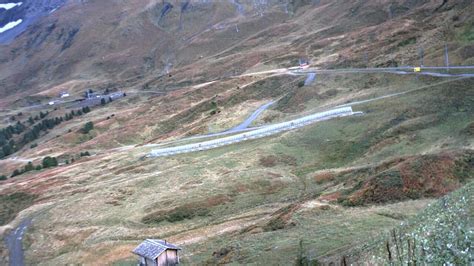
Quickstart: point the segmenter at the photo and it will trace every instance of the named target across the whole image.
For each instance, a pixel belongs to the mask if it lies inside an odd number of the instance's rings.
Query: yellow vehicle
[[[414,70],[414,72],[421,72],[421,67],[415,67]]]

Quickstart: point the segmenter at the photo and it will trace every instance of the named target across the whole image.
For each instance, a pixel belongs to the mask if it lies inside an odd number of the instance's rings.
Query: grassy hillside
[[[465,265],[472,262],[472,243],[474,236],[472,231],[473,211],[473,196],[474,183],[471,182],[459,190],[450,194],[431,204],[419,214],[380,236],[364,245],[356,252],[347,256],[346,261],[352,263],[358,261],[379,264],[399,263],[404,264],[436,264],[451,263],[457,265]]]
[[[367,235],[375,236],[416,214],[435,198],[461,187],[472,178],[472,137],[468,134],[473,115],[467,80],[445,80],[407,76],[354,76],[323,77],[312,87],[292,90],[320,95],[332,90],[339,92],[323,97],[301,97],[298,113],[288,108],[295,104],[284,100],[267,112],[284,120],[323,107],[385,94],[420,89],[407,94],[354,106],[355,110],[364,111],[364,115],[321,122],[296,131],[202,152],[155,159],[139,159],[152,148],[142,147],[99,154],[67,166],[21,177],[29,182],[28,191],[42,194],[39,199],[55,202],[55,207],[38,217],[29,235],[31,243],[26,256],[31,263],[60,264],[75,260],[92,263],[99,257],[108,262],[134,260],[130,250],[145,237],[165,238],[183,246],[183,261],[190,263],[215,262],[258,263],[295,262],[301,243],[310,258],[328,258],[364,241]],[[366,80],[376,80],[366,89]]]
[[[75,102],[54,106],[27,106],[53,98],[66,89],[76,98],[87,88],[125,90],[128,96],[94,108],[90,112],[75,116],[41,132],[33,142],[0,161],[0,175],[7,174],[31,161],[37,166],[45,156],[57,157],[59,166],[31,171],[0,182],[2,234],[8,233],[29,210],[35,217],[25,236],[26,263],[31,265],[100,264],[135,265],[137,259],[130,251],[145,238],[161,238],[181,246],[183,264],[293,264],[299,262],[352,262],[395,263],[399,261],[465,262],[465,248],[472,235],[466,230],[471,211],[474,145],[474,109],[473,78],[437,77],[395,73],[338,73],[318,74],[314,83],[302,86],[306,76],[274,69],[297,65],[300,58],[308,58],[313,66],[325,69],[406,65],[419,65],[419,47],[424,49],[425,65],[443,65],[444,46],[448,44],[452,64],[470,64],[473,60],[471,36],[472,6],[468,1],[456,1],[440,7],[439,1],[293,1],[290,6],[282,6],[280,1],[257,5],[257,1],[243,1],[243,15],[232,2],[192,1],[193,7],[183,13],[185,23],[180,27],[179,3],[162,19],[162,1],[134,1],[107,4],[102,1],[71,2],[53,15],[40,21],[35,32],[29,30],[8,47],[0,47],[0,96],[0,126],[5,127],[19,120],[26,123],[29,116],[48,110],[48,117],[60,117],[78,108]],[[323,121],[295,130],[206,151],[156,158],[145,158],[155,147],[146,144],[173,145],[200,141],[186,137],[225,130],[239,124],[258,107],[271,100],[277,101],[254,122],[254,127],[284,121],[347,104],[363,114]],[[64,51],[62,37],[77,28]],[[451,223],[459,223],[460,229],[449,235]],[[94,127],[88,132],[81,130],[90,121]],[[4,247],[0,264],[7,262]],[[434,232],[440,237],[429,239],[426,235]],[[14,135],[15,142],[24,136]],[[79,156],[86,151],[92,156]]]

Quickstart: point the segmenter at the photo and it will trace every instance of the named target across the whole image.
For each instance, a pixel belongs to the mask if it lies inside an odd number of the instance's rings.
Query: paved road
[[[342,73],[371,73],[390,72],[395,73],[399,71],[403,71],[409,73],[414,73],[414,66],[403,66],[401,67],[397,67],[375,68],[356,68],[334,69],[325,69],[311,68],[295,70],[292,72],[297,73],[315,73],[319,74]],[[469,69],[474,70],[474,66],[450,66],[449,68],[443,67],[432,67],[426,66],[428,67],[421,67],[422,72],[415,72],[418,73],[424,73],[423,70],[443,70],[447,69],[452,70],[457,70],[461,69],[465,70]]]
[[[308,73],[308,75],[305,81],[304,80],[304,85],[306,86],[311,85],[314,81],[316,77],[316,73],[312,72],[310,73]]]
[[[231,134],[244,132],[249,131],[260,128],[261,127],[255,127],[249,128],[252,122],[259,117],[261,113],[267,109],[277,101],[271,101],[261,106],[255,111],[243,122],[239,125],[233,128],[221,132],[195,136],[186,138],[184,139],[167,142],[162,143],[158,144],[149,144],[143,145],[147,147],[152,147],[163,146],[172,143],[176,143],[176,142],[192,140],[206,138],[222,136]]]
[[[22,244],[22,240],[25,233],[28,228],[32,222],[32,218],[27,218],[21,222],[19,226],[10,232],[5,238],[5,242],[7,247],[9,251],[9,265],[14,266],[20,266],[24,265],[24,256]]]
[[[441,82],[420,87],[415,89],[397,93],[382,96],[370,99],[353,102],[347,104],[336,106],[335,109],[339,108],[350,107],[356,105],[374,101],[387,98],[393,97],[401,95],[415,91],[425,89],[429,87],[440,85],[446,83],[452,82],[458,80],[474,77],[474,75],[470,74],[457,74],[453,75],[447,74],[449,75],[443,75],[440,77],[459,77],[455,79],[446,80]],[[180,153],[184,153],[183,149],[190,145],[182,145],[169,148],[155,150],[150,153],[147,157],[165,156]],[[268,125],[256,128],[244,129],[244,130],[248,131],[248,135],[250,135],[254,132],[262,129],[265,130],[273,125]],[[228,133],[222,132],[220,133],[210,134],[210,135],[187,138],[184,140],[191,140],[196,138],[205,137],[210,137],[224,135]],[[231,140],[229,141],[222,139],[226,144],[219,144],[217,145],[213,144],[211,148],[216,148],[220,146],[235,143],[235,141]],[[186,152],[201,150],[201,145],[197,149],[192,147],[184,152]],[[398,70],[389,70],[399,74],[404,74],[409,73]],[[179,151],[174,151],[170,152],[166,150],[172,150],[180,147],[184,148]],[[433,74],[428,72],[427,74],[429,75]],[[151,144],[146,146],[152,146]],[[154,146],[160,146],[159,144]],[[357,114],[358,112],[352,113]],[[243,137],[246,139],[248,137]]]
[[[276,102],[275,101],[271,101],[271,102],[265,104],[261,106],[247,118],[244,122],[239,125],[224,132],[230,133],[239,132],[248,128],[254,120],[258,118],[262,112],[263,112]]]
[[[192,152],[212,149],[252,139],[260,138],[286,131],[292,130],[298,128],[317,122],[331,119],[336,117],[340,117],[361,114],[361,112],[353,112],[352,107],[342,107],[333,109],[323,112],[314,113],[306,116],[288,121],[264,126],[257,129],[252,129],[251,131],[227,137],[220,138],[202,142],[175,146],[173,147],[157,149],[150,152],[146,157],[157,157],[168,156],[176,154]]]

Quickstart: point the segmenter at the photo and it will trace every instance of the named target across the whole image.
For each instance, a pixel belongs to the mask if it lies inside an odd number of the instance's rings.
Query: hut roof
[[[138,246],[132,252],[140,256],[148,258],[152,260],[154,260],[167,249],[180,250],[182,249],[178,247],[165,241],[157,239],[147,239],[144,241]]]

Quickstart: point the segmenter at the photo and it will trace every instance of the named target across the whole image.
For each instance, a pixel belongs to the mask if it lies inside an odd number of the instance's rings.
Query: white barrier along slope
[[[310,115],[290,121],[267,126],[251,131],[223,138],[216,139],[203,142],[184,145],[153,150],[147,157],[157,157],[168,156],[176,154],[186,153],[211,149],[244,141],[246,140],[259,138],[302,127],[315,122],[326,120],[337,117],[353,115],[352,107],[349,106],[335,109]]]

